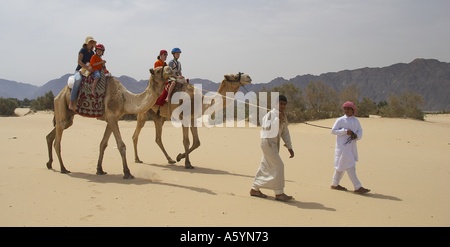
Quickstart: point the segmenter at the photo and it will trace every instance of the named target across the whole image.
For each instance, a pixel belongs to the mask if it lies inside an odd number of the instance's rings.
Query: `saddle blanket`
[[[77,101],[77,107],[76,111],[79,115],[87,117],[98,118],[103,116],[104,112],[103,105],[104,107],[104,100],[106,93],[106,78],[102,72],[101,77],[97,83],[94,93],[91,90],[94,79],[92,74],[87,77],[82,76],[82,81],[80,85]]]

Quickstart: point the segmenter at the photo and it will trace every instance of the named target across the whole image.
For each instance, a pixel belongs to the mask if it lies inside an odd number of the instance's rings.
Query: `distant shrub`
[[[19,107],[18,101],[17,99],[7,98],[9,99],[1,98],[0,96],[0,115],[8,116],[12,116],[15,115],[15,109]]]
[[[47,110],[54,110],[54,96],[52,91],[48,91],[44,96],[39,97],[31,102],[30,105],[30,109],[34,111]]]
[[[387,105],[381,109],[381,116],[385,117],[396,118],[410,118],[420,120],[424,120],[424,115],[425,117],[424,111],[420,110],[420,106],[424,103],[423,97],[415,93],[409,92],[405,92],[398,96],[394,95],[390,95],[388,101]]]
[[[306,118],[310,120],[314,120],[332,118],[333,118],[343,113],[340,108],[339,99],[337,92],[332,88],[326,84],[320,81],[315,82],[310,82],[305,89],[305,99],[307,108],[305,112]]]
[[[378,115],[379,113],[377,105],[375,102],[365,97],[361,100],[362,101],[358,103],[357,116],[362,117],[368,117],[371,115]]]

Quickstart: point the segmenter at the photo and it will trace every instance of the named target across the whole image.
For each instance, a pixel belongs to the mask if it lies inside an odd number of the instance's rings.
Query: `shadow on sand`
[[[185,189],[190,190],[195,192],[204,193],[212,195],[216,195],[218,194],[208,189],[196,187],[189,186],[185,186],[176,184],[162,182],[155,179],[136,178],[132,179],[123,179],[123,174],[109,174],[103,175],[89,174],[81,172],[72,172],[66,175],[74,178],[83,179],[93,183],[102,183],[106,184],[110,183],[119,184],[126,184],[141,185],[154,184],[167,186]],[[59,172],[60,171],[52,170],[55,172]]]

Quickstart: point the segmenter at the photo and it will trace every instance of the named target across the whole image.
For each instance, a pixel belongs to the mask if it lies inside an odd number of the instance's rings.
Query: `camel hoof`
[[[105,175],[108,173],[106,172],[102,171],[98,171],[97,170],[96,175]]]
[[[177,155],[177,159],[176,159],[178,163],[183,157],[182,158],[183,155],[181,153]]]
[[[123,177],[123,179],[134,179],[135,177],[133,175],[129,174],[125,174]]]
[[[50,162],[49,161],[46,165],[48,169],[52,169],[52,163]]]
[[[137,159],[136,158],[135,163],[143,163],[141,160]]]
[[[64,169],[62,170],[61,171],[62,174],[67,174],[72,173],[68,170]]]
[[[169,165],[170,164],[174,164],[177,162],[175,161],[170,158],[168,160]]]
[[[190,165],[185,165],[185,169],[194,169],[194,167]]]

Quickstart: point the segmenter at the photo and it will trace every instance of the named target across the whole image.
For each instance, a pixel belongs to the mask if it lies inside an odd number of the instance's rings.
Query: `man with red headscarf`
[[[339,184],[345,172],[347,173],[354,187],[354,192],[360,194],[368,193],[370,190],[363,187],[356,174],[356,161],[358,161],[358,154],[356,142],[362,138],[363,131],[359,121],[355,116],[356,112],[356,107],[354,103],[350,101],[346,101],[342,106],[345,114],[336,120],[332,128],[331,133],[336,136],[335,152],[334,165],[335,169],[332,181],[331,188],[335,190],[347,191],[347,189]]]

